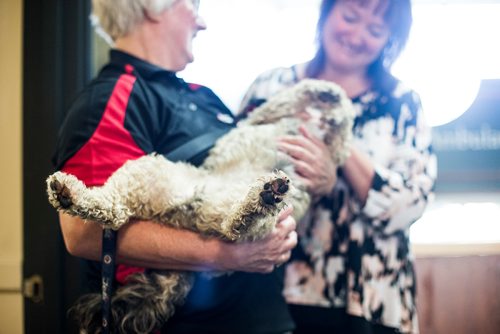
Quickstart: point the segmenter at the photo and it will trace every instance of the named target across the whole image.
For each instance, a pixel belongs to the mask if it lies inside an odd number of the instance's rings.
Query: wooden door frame
[[[23,6],[23,176],[23,252],[24,256],[23,280],[38,273],[43,279],[43,302],[34,302],[28,298],[24,298],[24,323],[25,333],[76,333],[76,329],[67,319],[67,310],[81,290],[80,262],[66,252],[58,224],[56,212],[48,203],[45,191],[45,179],[53,170],[51,159],[55,146],[58,129],[69,104],[76,94],[91,77],[91,37],[89,20],[90,0],[55,0],[33,1],[25,0]]]

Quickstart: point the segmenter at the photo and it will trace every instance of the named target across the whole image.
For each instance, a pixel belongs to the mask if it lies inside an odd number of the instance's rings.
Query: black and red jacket
[[[76,176],[89,186],[101,186],[112,173],[130,159],[136,159],[148,153],[156,152],[165,155],[190,140],[211,131],[228,131],[234,127],[233,117],[230,111],[212,91],[205,87],[186,83],[175,74],[120,51],[111,50],[110,61],[76,99],[72,105],[61,128],[53,161],[56,168]],[[281,294],[282,276],[274,274],[264,275],[258,274],[236,273],[232,275],[209,280],[201,276],[197,278],[184,306],[179,308],[173,318],[167,323],[168,333],[253,333],[284,332],[292,329],[292,322]],[[122,283],[129,273],[145,269],[119,265],[117,269],[117,280]],[[99,272],[97,267],[91,275],[95,280],[94,287],[98,288]],[[201,163],[207,152],[201,152],[199,157],[191,160]]]

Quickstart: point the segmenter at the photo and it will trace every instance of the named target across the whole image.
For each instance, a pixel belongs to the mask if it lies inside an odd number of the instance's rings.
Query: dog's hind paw
[[[64,174],[59,172],[58,172],[49,177],[47,181],[48,186],[49,200],[53,206],[57,208],[68,209],[73,205],[73,201],[71,191],[65,183]]]
[[[290,181],[288,177],[282,172],[276,172],[271,179],[264,183],[263,189],[264,190],[260,192],[260,196],[263,203],[267,205],[274,205],[278,203],[282,202],[284,197],[290,188]]]
[[[51,181],[50,186],[57,200],[60,204],[61,207],[65,209],[70,207],[73,203],[71,196],[71,192],[70,192],[69,188],[64,185],[56,179],[55,179]]]

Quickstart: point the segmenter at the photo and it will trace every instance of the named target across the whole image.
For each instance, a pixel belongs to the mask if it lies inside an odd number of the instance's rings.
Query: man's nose
[[[198,15],[196,19],[197,30],[199,31],[207,29],[207,25],[205,21],[202,17]]]

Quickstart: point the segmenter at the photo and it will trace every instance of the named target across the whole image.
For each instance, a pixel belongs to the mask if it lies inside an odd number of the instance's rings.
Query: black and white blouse
[[[289,303],[316,306],[345,308],[349,314],[362,317],[371,322],[398,329],[405,333],[419,333],[415,299],[416,286],[413,259],[409,245],[409,228],[423,213],[433,193],[434,182],[437,174],[437,161],[432,151],[430,129],[425,125],[418,95],[398,81],[391,91],[373,89],[353,99],[356,115],[353,131],[355,147],[369,156],[375,167],[375,175],[365,206],[358,201],[353,191],[340,172],[333,192],[312,205],[307,215],[298,225],[299,243],[286,267],[284,294]],[[250,87],[241,104],[241,113],[250,112],[254,104],[261,103],[282,89],[298,82],[295,67],[279,68],[261,74]]]

